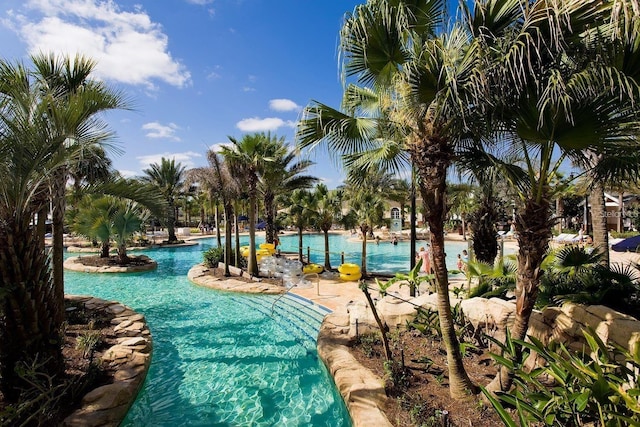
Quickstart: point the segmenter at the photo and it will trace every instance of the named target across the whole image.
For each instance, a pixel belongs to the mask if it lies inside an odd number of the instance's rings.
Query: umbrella
[[[620,252],[631,251],[636,252],[640,244],[640,235],[627,238],[611,246],[613,251]]]
[[[256,225],[256,229],[261,230],[265,228],[266,227],[266,223],[265,221],[261,221],[263,222],[260,222]]]
[[[249,219],[249,217],[245,215],[241,215],[237,217],[238,221],[248,221]]]

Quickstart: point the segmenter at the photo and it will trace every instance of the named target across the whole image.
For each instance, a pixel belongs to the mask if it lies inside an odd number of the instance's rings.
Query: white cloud
[[[197,5],[205,5],[213,3],[214,0],[187,0],[187,3],[189,3]]]
[[[273,131],[283,126],[291,126],[291,122],[287,121],[287,122],[279,118],[259,118],[255,117],[251,118],[243,119],[236,124],[236,127],[242,131],[246,132],[250,132]]]
[[[244,87],[241,89],[245,92],[254,92],[255,90],[255,88],[249,87]]]
[[[163,125],[157,122],[151,122],[143,125],[141,129],[148,131],[146,134],[147,137],[156,139],[157,138],[171,139],[175,141],[180,141],[179,137],[175,136],[175,132],[180,128],[176,124],[170,123],[167,125]]]
[[[301,107],[291,100],[287,99],[273,99],[269,101],[269,108],[276,111],[297,111],[301,109]]]
[[[142,169],[147,169],[152,163],[160,164],[163,157],[166,159],[174,159],[176,163],[180,163],[184,167],[191,168],[195,167],[195,158],[200,158],[203,156],[201,154],[196,152],[188,151],[189,152],[177,153],[171,153],[167,152],[163,153],[140,156],[136,157],[140,164]]]
[[[148,14],[138,6],[132,11],[123,11],[114,0],[26,0],[25,7],[31,11],[27,14],[21,12],[10,14],[4,23],[15,31],[27,45],[30,53],[56,51],[54,52],[72,54],[81,53],[98,61],[96,72],[97,77],[135,85],[144,85],[151,89],[155,87],[154,82],[159,80],[174,86],[182,87],[190,83],[191,77],[186,67],[173,57],[168,49],[168,38],[158,23],[152,22]]]

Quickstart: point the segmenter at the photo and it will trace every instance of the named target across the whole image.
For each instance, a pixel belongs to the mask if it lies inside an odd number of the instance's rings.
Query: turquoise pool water
[[[372,272],[394,274],[398,272],[408,272],[410,268],[410,242],[402,239],[396,246],[387,241],[377,244],[373,242],[367,243],[367,271]],[[362,241],[353,241],[343,234],[329,234],[329,248],[332,267],[337,268],[341,263],[341,251],[345,256],[345,262],[361,265]],[[310,249],[310,257],[312,262],[324,264],[324,235],[315,233],[304,233],[303,238],[303,253],[306,258],[308,246]],[[455,271],[457,255],[469,247],[466,241],[446,241],[445,244],[447,268]],[[280,241],[279,248],[284,251],[298,252],[298,235],[279,235]],[[257,233],[257,243],[264,243],[264,233]],[[426,246],[427,241],[419,240],[416,245],[416,251],[422,246]],[[247,236],[241,236],[241,244],[246,245],[249,241]],[[204,239],[205,244],[214,245],[214,239]]]
[[[154,250],[145,253],[159,262],[158,270],[146,273],[105,275],[65,272],[66,292],[72,294],[88,294],[107,299],[120,301],[145,315],[153,336],[154,348],[151,367],[145,384],[122,426],[350,426],[350,419],[343,402],[316,351],[315,337],[321,316],[306,319],[296,315],[285,300],[280,300],[272,312],[273,296],[254,296],[220,292],[192,285],[185,277],[189,268],[202,260],[201,253],[206,243],[195,247]]]

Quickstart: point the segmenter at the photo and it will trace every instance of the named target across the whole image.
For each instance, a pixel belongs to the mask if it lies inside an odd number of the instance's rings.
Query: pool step
[[[258,298],[247,298],[237,299],[244,304],[270,317],[282,319],[290,325],[293,333],[299,338],[310,340],[315,344],[320,326],[324,317],[328,311],[300,297],[285,294],[280,296],[265,296]]]

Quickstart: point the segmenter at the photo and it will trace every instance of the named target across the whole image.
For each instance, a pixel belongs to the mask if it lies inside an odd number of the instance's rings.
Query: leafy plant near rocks
[[[507,393],[499,393],[496,397],[483,388],[484,393],[506,426],[540,425],[566,427],[590,425],[609,426],[621,426],[640,425],[640,389],[636,382],[636,374],[640,368],[640,353],[632,354],[625,349],[606,345],[592,329],[583,333],[588,346],[581,355],[570,351],[562,344],[545,345],[533,337],[529,337],[531,342],[512,340],[508,334],[504,344],[493,340],[502,350],[502,356],[492,355],[498,364],[508,367],[514,374],[514,389]],[[533,352],[544,359],[546,366],[527,371],[523,369],[525,361]],[[523,349],[523,363],[514,364],[516,344]],[[506,407],[514,408],[517,420],[507,411]]]
[[[219,262],[224,262],[224,247],[219,246],[217,247],[213,247],[209,249],[203,253],[203,258],[206,266],[212,268],[217,267]]]
[[[616,264],[605,266],[601,264],[602,254],[595,251],[590,252],[580,247],[567,247],[549,256],[541,284],[536,307],[541,308],[551,305],[560,305],[567,301],[583,304],[601,304],[613,309],[635,316],[640,315],[640,287],[638,283],[640,276],[637,264],[628,265]]]

